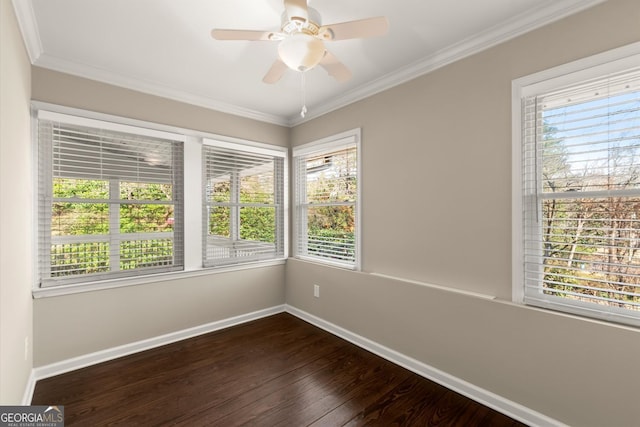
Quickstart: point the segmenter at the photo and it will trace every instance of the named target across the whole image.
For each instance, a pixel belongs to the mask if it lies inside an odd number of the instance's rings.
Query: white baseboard
[[[33,369],[30,381],[34,384],[28,384],[24,400],[30,404],[36,381],[125,356],[197,336],[273,315],[285,311],[285,306],[281,305],[229,318],[151,338],[65,360]]]
[[[551,426],[566,427],[566,425],[545,415],[456,377],[396,351],[313,315],[289,305],[285,305],[285,311],[295,316],[348,341],[381,357],[395,364],[403,367],[415,373],[510,417],[531,426]]]
[[[81,356],[39,367],[32,370],[23,398],[23,405],[29,405],[32,399],[36,381],[153,348],[262,318],[286,311],[293,315],[392,362],[484,405],[531,426],[567,426],[545,415],[449,374],[350,331],[292,306],[285,304],[187,329]]]
[[[36,381],[35,374],[34,370],[32,369],[26,385],[22,400],[21,405],[26,406],[30,405],[32,400],[33,395],[35,388]]]

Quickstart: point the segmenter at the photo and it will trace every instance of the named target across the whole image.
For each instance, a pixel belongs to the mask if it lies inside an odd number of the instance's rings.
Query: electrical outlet
[[[29,338],[27,335],[24,340],[24,358],[26,362],[28,360],[29,352]]]
[[[320,286],[316,284],[314,284],[314,297],[319,298],[320,296]]]

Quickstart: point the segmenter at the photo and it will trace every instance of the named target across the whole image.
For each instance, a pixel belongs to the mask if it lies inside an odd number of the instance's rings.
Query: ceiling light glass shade
[[[325,50],[323,42],[317,38],[311,35],[303,33],[295,33],[281,41],[278,48],[278,52],[281,59],[288,67],[294,70],[304,72],[316,66],[321,61],[325,54]]]

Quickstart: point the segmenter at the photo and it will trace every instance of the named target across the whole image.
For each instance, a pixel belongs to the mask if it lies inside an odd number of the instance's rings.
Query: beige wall
[[[640,422],[634,402],[640,394],[640,331],[507,304],[511,294],[511,83],[513,79],[640,40],[640,3],[636,0],[610,0],[600,5],[440,69],[409,82],[294,128],[290,139],[294,146],[356,127],[362,127],[363,270],[497,296],[499,301],[484,300],[379,278],[292,261],[287,264],[287,303],[566,423],[583,426],[630,426]],[[321,299],[312,298],[311,284],[321,284]]]
[[[31,297],[32,269],[31,230],[33,226],[33,185],[31,171],[30,106],[30,65],[10,0],[0,0],[0,404],[21,404],[32,366],[32,301]],[[25,339],[29,340],[29,347],[25,358]]]
[[[34,336],[35,344],[34,365],[37,367],[143,340],[280,305],[284,304],[284,264],[270,267],[252,269],[121,288],[39,299],[34,301]]]

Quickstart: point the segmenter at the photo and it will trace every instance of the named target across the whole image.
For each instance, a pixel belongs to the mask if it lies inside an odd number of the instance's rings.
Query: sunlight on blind
[[[637,69],[527,99],[523,103],[523,133],[525,140],[523,152],[524,187],[525,283],[525,301],[544,306],[548,303],[580,307],[586,311],[599,312],[605,317],[611,314],[622,317],[640,318],[640,70]]]

